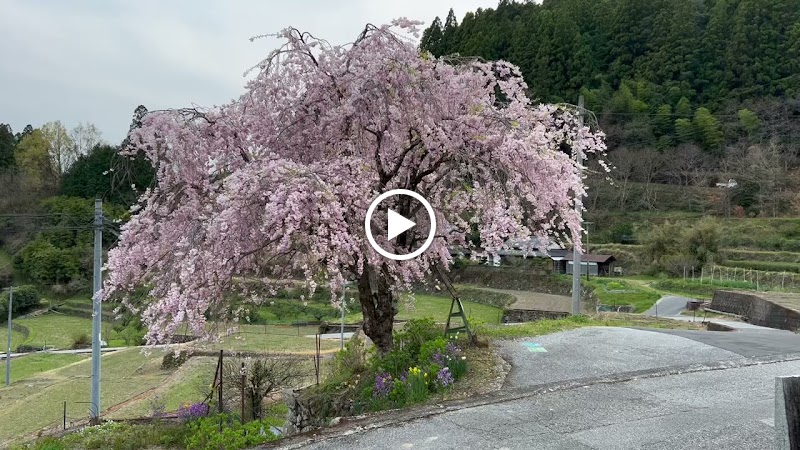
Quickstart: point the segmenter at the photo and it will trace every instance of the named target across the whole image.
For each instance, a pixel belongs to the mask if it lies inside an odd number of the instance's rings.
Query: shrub
[[[177,368],[184,364],[190,357],[187,351],[182,350],[177,353],[171,352],[166,353],[162,359],[161,368],[163,370],[168,369],[172,369]]]
[[[351,339],[345,346],[345,348],[336,354],[334,362],[335,371],[339,373],[344,373],[355,374],[363,372],[366,368],[367,354],[363,341],[359,339]]]
[[[187,424],[188,435],[185,441],[186,450],[216,450],[220,449],[233,450],[256,446],[276,439],[275,435],[270,431],[270,426],[279,424],[274,420],[254,421],[243,425],[233,416],[226,414],[221,414],[213,416],[200,418]]]
[[[145,330],[139,326],[135,324],[131,324],[124,328],[119,332],[120,335],[124,341],[126,346],[137,346],[144,345],[145,341],[144,337],[145,335]]]
[[[443,330],[435,324],[434,320],[430,318],[416,319],[409,320],[400,332],[395,333],[394,342],[396,347],[398,346],[408,353],[413,360],[418,358],[421,347],[424,343],[435,339],[443,335]]]
[[[72,349],[79,349],[91,347],[92,343],[91,338],[88,333],[84,332],[80,332],[72,335],[71,340],[72,341],[71,346]]]
[[[33,286],[25,285],[23,286],[15,287],[13,291],[12,314],[16,316],[27,312],[39,305],[40,301],[40,297],[35,287]],[[8,314],[9,290],[4,291],[0,300],[0,316],[4,317]]]

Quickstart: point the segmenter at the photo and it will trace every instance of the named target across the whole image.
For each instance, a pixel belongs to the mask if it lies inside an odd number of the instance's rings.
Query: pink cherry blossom
[[[332,286],[331,300],[337,303],[345,280],[355,279],[364,313],[364,329],[383,352],[391,348],[392,321],[400,294],[430,275],[434,265],[450,266],[450,248],[469,247],[472,227],[477,228],[483,246],[490,251],[504,249],[510,239],[536,238],[566,242],[581,229],[573,198],[585,192],[576,164],[560,148],[565,144],[578,151],[603,155],[603,134],[579,127],[575,111],[563,106],[531,104],[519,69],[509,63],[434,58],[397,33],[412,33],[418,23],[401,18],[391,26],[367,27],[353,45],[336,47],[290,27],[280,34],[287,42],[258,65],[259,71],[240,98],[220,107],[163,111],[149,114],[131,139],[157,169],[157,184],[142,197],[124,228],[118,246],[110,251],[104,298],[123,298],[126,306],[142,315],[149,343],[167,342],[186,323],[194,333],[210,337],[208,323],[246,315],[246,306],[230,296],[258,301],[290,278],[303,277],[312,291],[318,285]],[[377,254],[368,244],[362,224],[370,202],[383,191],[399,188],[416,191],[428,199],[436,211],[437,237],[424,255],[410,261],[391,261]],[[378,241],[389,251],[408,253],[426,237],[412,233],[399,242]],[[396,209],[425,223],[425,211],[413,211],[410,204],[395,204]],[[375,236],[386,235],[378,220]]]

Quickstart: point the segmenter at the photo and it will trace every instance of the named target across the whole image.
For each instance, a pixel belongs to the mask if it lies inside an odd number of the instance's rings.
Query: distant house
[[[602,276],[611,276],[614,272],[614,267],[616,260],[614,256],[610,255],[585,254],[581,256],[581,268],[580,273],[584,274],[588,272],[589,275]],[[553,272],[559,274],[572,274],[574,265],[573,260],[573,256],[571,251],[564,251],[564,255],[557,255],[551,254],[551,259],[553,262]]]
[[[730,189],[735,188],[739,185],[738,184],[734,179],[730,179],[726,182],[720,183],[716,183],[716,187],[726,188]]]

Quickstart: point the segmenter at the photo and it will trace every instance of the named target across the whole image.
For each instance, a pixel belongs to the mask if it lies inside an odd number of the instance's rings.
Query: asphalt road
[[[737,353],[678,336],[635,329],[608,327],[587,327],[533,338],[502,342],[500,353],[511,363],[512,369],[506,381],[506,387],[518,387],[625,372],[741,358]],[[531,352],[531,344],[539,344],[540,348],[544,348],[547,352]]]
[[[660,299],[649,309],[643,314],[662,317],[673,316],[679,316],[683,311],[687,309],[687,302],[693,300],[685,297],[675,296],[665,296]]]
[[[405,423],[327,440],[308,447],[315,449],[623,449],[708,449],[752,450],[773,448],[774,432],[772,428],[774,377],[800,373],[800,361],[788,362],[636,380],[614,384],[599,384],[501,403],[463,409]]]
[[[756,331],[717,332],[676,330],[653,331],[619,328],[585,328],[540,337],[506,342],[500,349],[513,366],[504,390],[507,395],[501,400],[467,407],[407,422],[339,436],[305,447],[316,449],[563,449],[686,449],[693,448],[760,449],[773,448],[774,380],[776,376],[800,374],[800,356],[787,354],[800,351],[800,337],[791,333]],[[549,388],[565,380],[574,380],[559,388]]]

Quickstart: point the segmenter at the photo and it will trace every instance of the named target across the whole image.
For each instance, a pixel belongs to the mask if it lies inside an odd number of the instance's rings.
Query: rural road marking
[[[527,348],[530,352],[547,352],[547,351],[541,344],[532,342],[523,342],[522,345]]]

